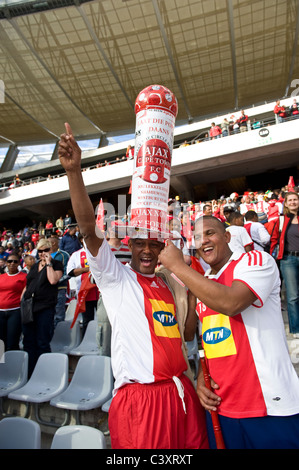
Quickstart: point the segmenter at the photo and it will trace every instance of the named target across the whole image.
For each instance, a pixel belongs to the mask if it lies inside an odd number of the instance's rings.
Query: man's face
[[[195,224],[195,235],[194,233],[195,245],[199,256],[217,272],[227,261],[231,254],[228,244],[230,240],[230,233],[226,231],[220,221],[211,217],[206,219],[203,217]]]
[[[160,252],[164,246],[164,244],[155,239],[144,239],[140,238],[134,239],[130,238],[128,243],[129,249],[130,247],[132,253],[131,264],[132,269],[142,274],[154,274]]]
[[[54,237],[50,237],[49,239],[51,246],[51,250],[52,252],[56,252],[58,249],[58,239]]]
[[[206,215],[212,215],[212,207],[211,205],[207,205],[205,208],[204,213]]]

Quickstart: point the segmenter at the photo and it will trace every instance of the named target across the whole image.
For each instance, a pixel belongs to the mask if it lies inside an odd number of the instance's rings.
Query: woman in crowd
[[[29,356],[29,374],[30,376],[40,355],[51,351],[50,344],[54,330],[54,316],[58,290],[58,282],[63,274],[63,266],[61,262],[51,258],[50,250],[51,248],[50,242],[46,239],[41,239],[38,243],[37,248],[39,257],[39,261],[32,266],[27,276],[27,280],[26,289],[24,293],[24,299],[29,299],[34,293],[33,313],[34,321],[23,325],[23,340],[24,350],[28,352]]]
[[[299,208],[299,195],[294,192],[287,192],[285,196],[283,215],[283,224],[279,224],[279,219],[274,229],[271,241],[271,255],[277,243],[279,246],[277,260],[280,260],[280,268],[283,279],[285,283],[287,300],[287,308],[288,312],[290,333],[293,333],[295,338],[299,338],[299,226],[298,222]]]
[[[21,326],[20,305],[21,295],[26,285],[26,273],[19,270],[19,256],[13,253],[8,256],[6,261],[7,271],[0,275],[0,338],[4,343],[6,351],[11,350],[18,350],[21,332]]]

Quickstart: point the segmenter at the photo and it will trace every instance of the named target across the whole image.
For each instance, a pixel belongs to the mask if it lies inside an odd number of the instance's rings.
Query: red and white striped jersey
[[[127,264],[131,259],[131,251],[128,246],[123,243],[121,243],[121,245],[117,248],[116,248],[111,245],[109,245],[116,258],[123,264]]]
[[[270,415],[285,416],[299,413],[299,380],[289,356],[281,311],[280,294],[280,277],[275,261],[268,253],[259,251],[252,251],[241,255],[234,253],[226,265],[215,275],[211,275],[207,271],[206,276],[218,283],[229,286],[235,281],[239,281],[247,285],[250,290],[255,293],[257,300],[249,307],[235,316],[231,317],[212,310],[199,301],[197,308],[197,312],[202,323],[202,337],[210,374],[213,379],[219,386],[217,393],[221,396],[221,403],[219,407],[219,414],[234,418],[244,418]]]
[[[171,291],[161,278],[154,275],[143,275],[132,270],[129,265],[124,265],[117,260],[105,239],[95,258],[86,250],[91,271],[101,293],[103,300],[112,329],[111,346],[111,356],[113,372],[115,380],[114,394],[121,385],[134,382],[149,383],[170,379],[174,376],[179,376],[188,368],[182,352],[182,342],[176,317],[176,307]]]

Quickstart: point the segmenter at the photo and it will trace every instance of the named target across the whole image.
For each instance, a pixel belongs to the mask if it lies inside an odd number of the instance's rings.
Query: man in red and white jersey
[[[253,242],[253,248],[256,250],[263,251],[266,249],[269,253],[270,249],[270,235],[264,225],[258,221],[258,214],[254,211],[249,211],[244,215],[245,220],[244,227],[247,231]]]
[[[74,138],[70,126],[66,124],[66,133],[61,135],[58,152],[61,163],[67,174],[73,209],[86,245],[87,256],[91,271],[102,295],[112,328],[111,359],[115,383],[113,397],[109,412],[109,425],[112,448],[171,449],[208,448],[207,433],[204,411],[196,394],[194,385],[185,372],[188,368],[183,348],[175,302],[171,290],[165,282],[154,274],[159,254],[164,244],[157,238],[150,238],[148,233],[136,232],[136,238],[130,238],[129,245],[132,252],[131,264],[125,266],[115,257],[102,233],[96,227],[94,210],[84,184],[81,169],[81,151]]]
[[[197,388],[201,402],[208,411],[217,410],[219,417],[226,448],[299,448],[299,379],[290,359],[281,312],[280,293],[280,277],[275,261],[268,253],[254,250],[244,254],[232,253],[228,245],[230,234],[224,228],[223,224],[213,217],[204,217],[197,222],[195,228],[195,241],[198,253],[211,267],[204,277],[184,264],[180,253],[170,241],[160,255],[159,260],[182,281],[199,300],[200,306],[197,310],[202,326],[202,338],[213,391],[205,387],[202,373],[199,374]],[[208,413],[209,430],[212,422]],[[194,328],[195,312],[190,312],[193,318]],[[209,444],[213,447],[212,436]]]
[[[74,252],[70,257],[67,264],[66,271],[67,275],[71,278],[75,278],[76,286],[76,294],[77,298],[84,278],[89,275],[90,270],[89,265],[87,259],[86,250],[83,246],[81,249]],[[82,326],[82,331],[83,335],[85,334],[88,324],[90,321],[94,320],[97,304],[99,298],[99,294],[98,287],[94,283],[94,287],[87,293],[85,301],[85,310],[82,314],[83,323]]]
[[[249,194],[245,194],[242,199],[242,203],[240,204],[239,209],[240,212],[243,216],[247,211],[251,210],[255,210],[255,205],[252,201]]]

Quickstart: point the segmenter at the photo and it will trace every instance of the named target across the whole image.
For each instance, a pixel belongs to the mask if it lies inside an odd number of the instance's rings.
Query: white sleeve
[[[257,296],[257,300],[253,305],[257,307],[262,307],[269,296],[275,289],[279,289],[280,281],[279,272],[275,260],[266,252],[255,250],[245,254],[236,266],[234,270],[234,281],[240,281],[247,285],[252,292]]]
[[[66,271],[68,275],[73,269],[75,269],[79,267],[77,264],[77,252],[74,252],[70,257],[67,264],[67,268]]]
[[[266,245],[270,240],[270,235],[268,231],[266,229],[262,224],[259,224],[258,227],[258,231],[259,239],[263,245]]]

